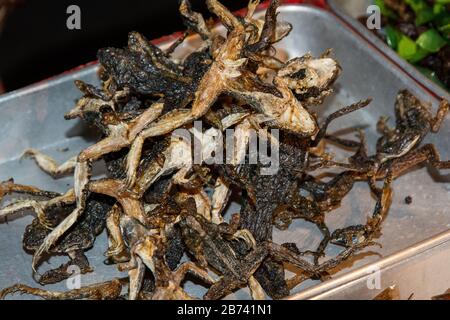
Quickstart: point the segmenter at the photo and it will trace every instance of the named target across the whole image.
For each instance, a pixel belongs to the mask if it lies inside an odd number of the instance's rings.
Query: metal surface
[[[335,85],[335,94],[326,101],[325,105],[317,107],[317,111],[323,116],[343,106],[368,97],[375,98],[370,107],[335,122],[329,131],[354,137],[354,133],[346,128],[364,128],[368,142],[373,147],[376,140],[375,123],[381,115],[393,116],[393,107],[397,91],[406,87],[421,99],[431,102],[435,110],[438,102],[395,65],[379,53],[366,45],[359,36],[342,24],[338,19],[328,12],[305,6],[287,6],[281,8],[280,18],[291,22],[294,28],[290,36],[278,45],[280,55],[295,57],[310,51],[315,55],[319,55],[327,49],[332,47],[343,69],[343,73]],[[38,148],[62,160],[69,158],[94,141],[96,135],[83,126],[81,122],[64,121],[63,117],[80,95],[73,84],[73,79],[82,79],[91,83],[98,83],[95,66],[58,77],[47,83],[10,93],[0,98],[0,181],[12,176],[20,183],[36,185],[48,190],[65,191],[73,181],[70,177],[55,180],[40,171],[32,160],[19,158],[24,149],[30,147]],[[368,269],[361,269],[375,262],[387,270],[393,265],[416,256],[420,260],[426,250],[416,245],[423,241],[428,241],[427,249],[447,241],[450,233],[433,239],[437,235],[450,229],[450,210],[448,206],[450,191],[450,177],[422,168],[394,181],[394,197],[391,209],[383,227],[383,235],[378,239],[383,248],[372,247],[356,257],[334,272],[331,279],[324,283],[310,280],[297,287],[292,298],[313,298],[329,292],[324,298],[343,297],[347,298],[372,297],[377,293],[361,286],[352,286],[355,281],[362,285],[361,278]],[[0,224],[0,288],[20,282],[36,286],[31,277],[31,256],[24,252],[20,243],[24,228],[31,220],[32,216],[18,217],[6,224]],[[374,202],[366,185],[359,182],[337,210],[328,214],[326,222],[333,229],[357,223],[365,223],[367,216],[373,211]],[[280,232],[274,228],[274,240],[279,243],[296,242],[300,250],[313,249],[321,240],[320,232],[308,223],[296,220],[287,231]],[[87,255],[95,269],[95,273],[82,276],[83,285],[108,279],[116,275],[115,267],[102,265],[103,253],[107,247],[104,233]],[[450,135],[450,126],[447,122],[438,135],[430,136],[426,142],[435,142],[444,159],[450,158],[449,140],[442,138]],[[440,294],[446,283],[450,286],[450,272],[442,272],[439,283],[425,293]],[[179,58],[196,47],[198,39],[191,38],[175,52]],[[186,285],[188,291],[199,295],[206,290],[188,281]],[[249,298],[247,289],[243,289],[228,298]],[[66,291],[65,282],[47,288]],[[340,249],[336,247],[330,247],[326,255],[336,255]],[[409,195],[413,197],[413,205],[405,205],[403,199]],[[50,260],[53,266],[58,265],[64,258]],[[96,169],[97,176],[102,174],[102,167],[100,163]],[[419,291],[422,285],[418,279],[414,290]],[[238,208],[235,203],[230,210],[235,212]],[[338,157],[345,155],[335,150]],[[60,152],[65,148],[70,148],[65,152]],[[48,264],[41,269],[49,269]]]
[[[374,0],[328,0],[328,3],[331,10],[357,30],[364,38],[385,54],[422,85],[438,97],[442,97],[450,101],[450,92],[435,83],[424,75],[410,63],[403,59],[382,40],[375,35],[356,19],[364,15],[365,17],[368,6],[374,4]]]

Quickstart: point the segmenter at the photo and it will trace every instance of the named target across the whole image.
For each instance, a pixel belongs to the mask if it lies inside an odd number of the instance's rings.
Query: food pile
[[[383,30],[378,31],[377,34],[382,37],[391,48],[397,51],[400,56],[413,64],[424,74],[448,90],[450,90],[450,1],[446,0],[376,0],[375,3],[380,7],[383,18]]]
[[[153,45],[138,32],[130,32],[127,47],[100,49],[99,53],[101,88],[79,81],[75,83],[84,95],[64,118],[69,119],[80,118],[102,131],[102,139],[60,166],[51,158],[33,148],[25,152],[44,170],[55,177],[74,172],[74,186],[63,194],[40,190],[36,187],[17,184],[11,179],[0,184],[0,199],[10,193],[30,194],[30,199],[11,203],[0,210],[0,218],[31,208],[37,216],[26,229],[23,238],[23,247],[33,254],[33,277],[42,285],[63,281],[72,275],[69,267],[76,265],[82,274],[93,271],[84,253],[92,247],[97,236],[106,228],[109,239],[105,263],[116,265],[119,271],[128,272],[126,277],[62,292],[54,292],[18,284],[0,291],[0,298],[16,293],[36,295],[48,299],[219,299],[247,286],[254,299],[287,297],[295,286],[309,279],[326,280],[335,268],[359,251],[375,243],[390,204],[392,180],[419,164],[427,162],[437,168],[450,168],[450,162],[442,162],[433,145],[418,146],[429,131],[437,132],[449,108],[448,102],[442,102],[435,117],[429,108],[406,90],[399,92],[395,105],[396,127],[389,127],[384,117],[378,124],[380,135],[376,154],[368,155],[362,131],[358,141],[327,134],[327,127],[332,121],[369,105],[370,100],[361,101],[337,111],[319,123],[316,111],[333,90],[332,86],[342,69],[327,51],[318,59],[308,54],[285,61],[278,59],[273,45],[289,35],[291,24],[277,20],[278,0],[270,1],[263,21],[252,17],[259,1],[250,1],[246,16],[235,16],[216,0],[206,0],[209,10],[217,16],[227,31],[226,36],[215,33],[201,14],[193,11],[187,0],[181,0],[179,10],[189,31],[165,51]],[[357,181],[368,183],[377,203],[366,223],[330,231],[324,217],[338,206]],[[320,245],[312,251],[301,252],[295,242],[278,244],[272,241],[273,226],[285,231],[296,218],[315,224],[323,235]],[[172,58],[172,52],[189,36],[199,36],[202,41],[199,47],[180,61]],[[354,152],[347,162],[340,162],[323,150],[327,140]],[[52,255],[67,255],[68,263],[40,274],[38,268],[42,261]],[[183,283],[188,273],[206,288],[203,297],[193,297],[184,290]],[[91,176],[92,163],[101,160],[106,163],[107,177],[94,180]],[[320,169],[338,171],[331,180],[323,180],[313,172]],[[343,247],[336,257],[325,257],[324,251],[331,244]],[[234,198],[242,205],[239,213],[227,214],[227,207]],[[287,279],[285,272],[286,265],[294,266],[297,274]],[[269,155],[278,162],[277,170],[270,170],[267,159]],[[259,148],[250,152],[256,138]]]

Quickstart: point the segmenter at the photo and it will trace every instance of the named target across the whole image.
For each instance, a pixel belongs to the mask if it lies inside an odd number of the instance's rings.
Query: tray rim
[[[317,300],[326,299],[335,292],[339,291],[352,286],[352,284],[371,277],[373,271],[376,268],[382,271],[404,262],[410,259],[418,256],[438,247],[446,245],[450,242],[450,230],[439,233],[439,234],[419,242],[409,247],[382,258],[379,260],[355,269],[337,277],[334,277],[320,284],[308,288],[300,292],[293,294],[286,298],[288,300]]]

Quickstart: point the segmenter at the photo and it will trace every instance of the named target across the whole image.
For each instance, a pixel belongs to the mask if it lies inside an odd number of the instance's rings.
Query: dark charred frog
[[[242,164],[239,171],[229,166],[223,166],[218,168],[229,182],[242,188],[244,195],[241,211],[242,227],[249,230],[254,236],[257,242],[272,240],[273,221],[277,219],[276,210],[295,199],[299,206],[309,206],[301,196],[292,194],[292,190],[297,190],[299,181],[298,177],[302,175],[308,167],[309,155],[308,149],[313,144],[317,144],[326,134],[326,130],[331,121],[367,106],[371,100],[366,100],[354,104],[337,111],[327,118],[317,134],[316,142],[285,131],[280,131],[278,150],[278,169],[275,174],[267,175],[261,174],[262,163],[256,165]],[[288,289],[284,280],[284,271],[282,265],[268,259],[254,274],[271,298],[280,298],[288,294]],[[330,234],[323,221],[324,217],[313,204],[306,212],[297,216],[317,224],[319,230],[323,233],[325,238],[323,243],[318,246],[319,257]]]
[[[86,208],[86,214],[78,222],[71,231],[64,235],[58,243],[51,249],[50,254],[68,254],[70,261],[53,270],[46,271],[38,280],[41,284],[47,284],[59,282],[73,275],[68,271],[68,267],[72,265],[77,265],[82,273],[92,272],[87,259],[84,254],[85,251],[93,246],[96,237],[104,230],[105,224],[105,217],[111,208],[112,204],[110,199],[96,195],[89,198]],[[23,246],[25,250],[32,253],[37,250],[51,230],[45,226],[36,217],[31,224],[27,226],[23,238]],[[52,225],[56,225],[66,217],[73,209],[74,205],[67,205],[65,206],[57,206],[50,208],[46,211],[46,219],[48,224]]]
[[[179,222],[184,242],[188,250],[195,258],[201,266],[205,267],[209,266],[222,277],[222,282],[211,289],[204,297],[208,299],[216,299],[231,293],[237,288],[246,286],[250,283],[255,283],[250,287],[254,291],[260,291],[260,289],[254,289],[253,286],[258,286],[253,279],[249,281],[255,269],[266,255],[266,253],[261,253],[260,257],[247,261],[244,257],[256,243],[252,243],[253,239],[250,233],[246,230],[240,229],[239,231],[237,227],[236,214],[234,217],[235,222],[230,225],[225,223],[217,225],[207,221],[204,217],[197,215],[188,215]]]
[[[382,163],[388,160],[401,157],[419,145],[427,134],[431,131],[434,133],[438,132],[439,128],[449,109],[448,103],[443,102],[440,106],[435,118],[431,113],[430,106],[424,104],[407,90],[403,90],[398,94],[395,106],[396,127],[393,129],[387,127],[385,118],[381,118],[378,124],[378,128],[384,135],[377,141],[377,152],[376,159]]]
[[[154,95],[159,96],[164,95],[165,99],[165,111],[169,111],[175,108],[181,108],[189,103],[195,93],[198,83],[203,75],[208,69],[210,61],[207,53],[194,53],[186,58],[184,66],[176,64],[169,59],[164,52],[152,44],[140,34],[132,31],[129,35],[128,47],[124,49],[108,48],[99,50],[98,54],[98,58],[106,73],[112,77],[120,88],[128,88],[139,94],[150,96]]]
[[[186,215],[179,223],[182,231],[183,239],[189,253],[194,256],[198,264],[205,268],[208,266],[221,276],[209,289],[203,298],[208,299],[218,299],[225,296],[242,287],[249,286],[253,299],[264,299],[265,294],[259,280],[253,276],[259,265],[264,262],[266,258],[270,257],[277,262],[287,262],[300,269],[302,274],[319,279],[330,269],[356,251],[369,244],[362,242],[345,250],[334,259],[330,259],[321,265],[315,266],[302,259],[300,255],[287,244],[283,246],[278,245],[270,241],[266,241],[258,244],[254,240],[248,230],[238,228],[239,220],[238,215],[234,215],[230,224],[223,223],[219,225],[210,222],[198,215]],[[265,270],[271,271],[270,266]],[[282,280],[284,281],[284,274]]]
[[[377,179],[383,179],[389,171],[394,179],[414,167],[428,162],[432,166],[437,169],[450,169],[450,161],[441,161],[440,156],[438,152],[433,144],[428,144],[418,147],[424,138],[430,131],[434,133],[438,132],[450,108],[450,102],[442,100],[434,117],[430,110],[430,106],[423,104],[420,100],[413,96],[410,92],[404,90],[399,93],[395,106],[396,126],[393,130],[387,127],[385,118],[381,118],[378,124],[378,128],[383,134],[377,144],[377,154],[370,158],[375,161],[375,166],[373,175]]]

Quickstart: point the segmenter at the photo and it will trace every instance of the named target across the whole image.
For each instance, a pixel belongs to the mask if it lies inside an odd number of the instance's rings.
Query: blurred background
[[[184,29],[181,19],[178,13],[178,0],[160,0],[156,1],[142,0],[129,0],[123,1],[99,0],[0,0],[0,93],[14,90],[63,72],[96,59],[96,53],[99,48],[109,46],[121,47],[126,45],[128,31],[135,30],[142,32],[148,39],[154,39]],[[65,12],[70,5],[76,5],[80,7],[81,13],[81,30],[69,30],[66,26],[67,18],[71,15]],[[233,10],[246,7],[248,0],[220,0],[223,4]],[[201,12],[208,16],[204,0],[191,0],[193,9]]]

